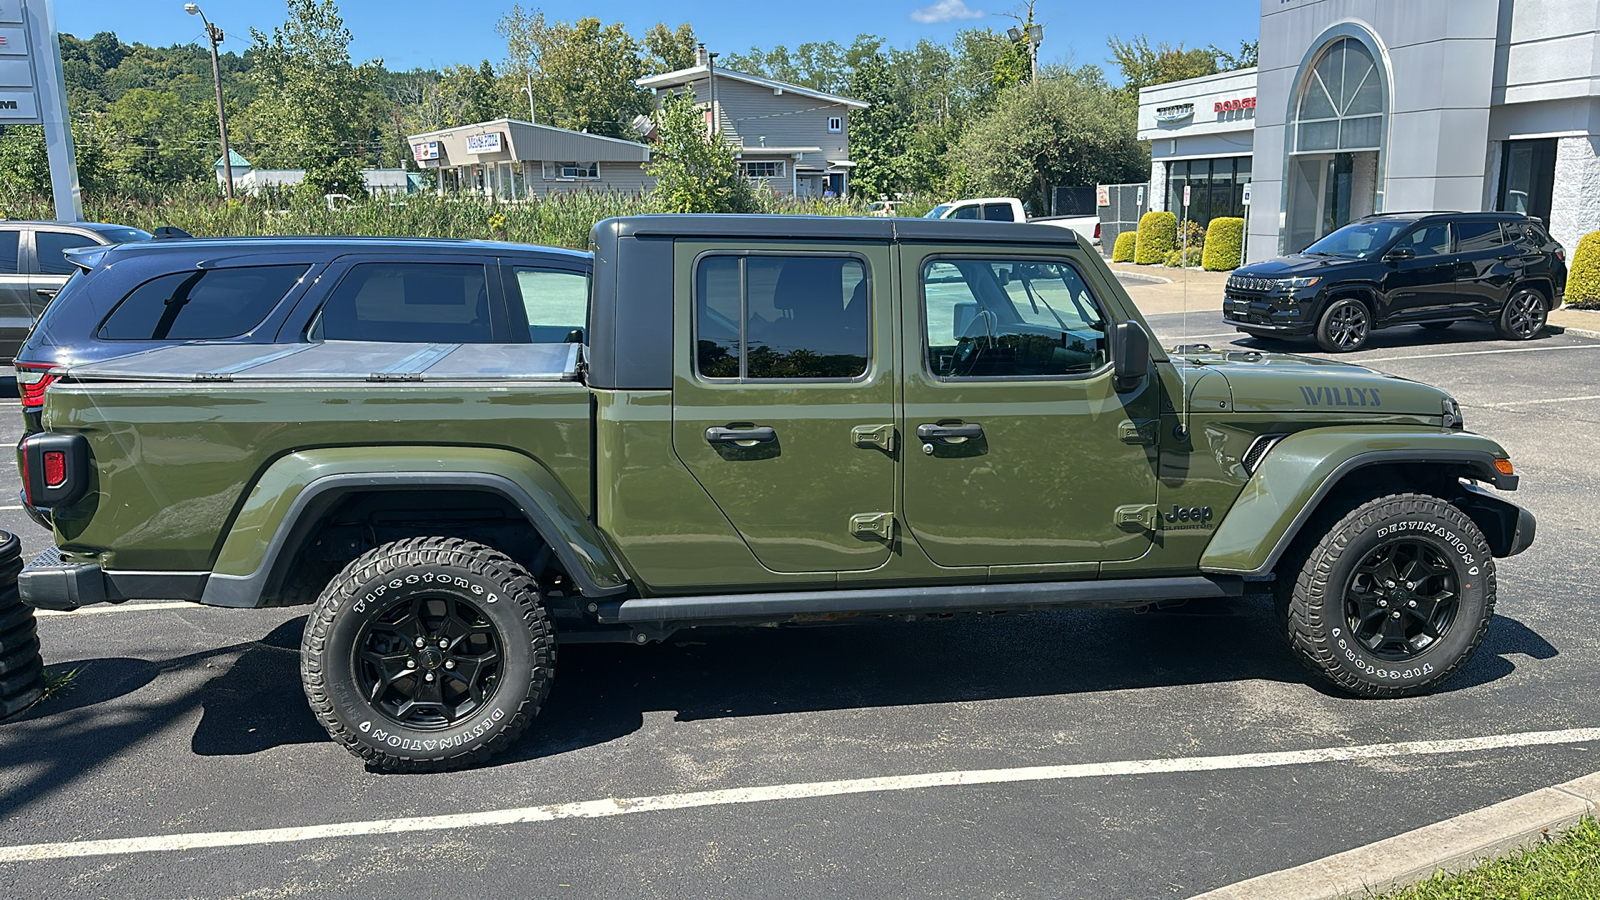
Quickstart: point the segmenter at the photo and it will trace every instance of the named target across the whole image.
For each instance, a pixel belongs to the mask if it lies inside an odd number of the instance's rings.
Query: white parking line
[[[154,610],[185,608],[202,608],[201,604],[185,601],[157,601],[153,602],[95,605],[84,607],[75,611],[35,610],[35,615],[40,617],[59,616],[78,616],[94,614],[121,612],[136,612]]]
[[[739,788],[631,798],[614,798],[471,813],[387,819],[243,831],[199,832],[129,838],[20,845],[0,847],[0,863],[283,843],[345,837],[500,826],[571,819],[604,818],[638,813],[955,786],[1050,781],[1117,776],[1248,769],[1357,760],[1458,753],[1600,741],[1600,727],[1446,740],[1410,742],[1222,756],[1148,759],[1113,762],[982,770],[971,770]]]
[[[1559,351],[1568,350],[1593,350],[1600,349],[1600,343],[1588,343],[1584,344],[1550,347],[1535,347],[1438,353],[1397,356],[1360,358],[1353,360],[1356,364],[1363,365],[1378,362],[1467,356]]]
[[[24,509],[24,507],[20,505],[0,505],[0,511],[19,511]]]

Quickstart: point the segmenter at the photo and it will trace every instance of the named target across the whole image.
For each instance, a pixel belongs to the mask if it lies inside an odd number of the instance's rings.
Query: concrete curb
[[[1146,274],[1142,272],[1135,272],[1120,268],[1113,268],[1113,272],[1119,276],[1125,276],[1129,278],[1153,284],[1167,284],[1172,283],[1172,279],[1160,276]]]
[[[1600,812],[1600,772],[1519,797],[1381,841],[1278,872],[1270,873],[1199,895],[1192,900],[1342,900],[1412,885],[1440,871],[1454,873],[1468,869],[1480,862],[1543,844],[1584,818]]]
[[[1593,339],[1600,339],[1600,330],[1595,330],[1583,328],[1577,328],[1559,325],[1552,325],[1550,330],[1556,333],[1568,334]]]

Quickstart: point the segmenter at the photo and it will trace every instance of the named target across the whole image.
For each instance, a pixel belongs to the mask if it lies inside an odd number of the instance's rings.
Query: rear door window
[[[961,220],[974,220],[980,218],[980,207],[977,205],[970,205],[957,208],[950,218]]]
[[[512,268],[528,328],[529,338],[534,343],[565,343],[575,330],[579,332],[580,340],[587,323],[590,280],[587,274],[566,270],[518,266]]]
[[[984,204],[983,209],[983,219],[989,221],[1001,221],[1008,222],[1015,221],[1014,211],[1009,204]]]
[[[1499,223],[1492,221],[1465,221],[1455,224],[1457,252],[1472,253],[1495,249],[1503,245]]]
[[[98,246],[100,242],[91,237],[77,233],[43,230],[36,230],[34,234],[35,242],[35,255],[38,273],[48,275],[71,275],[75,268],[64,256],[64,251],[76,248],[90,246]]]
[[[171,273],[143,283],[122,299],[101,325],[97,336],[107,340],[204,340],[237,337],[256,328],[308,270],[307,265],[281,265],[199,270]]]
[[[311,328],[311,339],[411,343],[488,343],[496,340],[485,266],[480,263],[419,263],[375,262],[353,265],[328,298]]]
[[[0,230],[0,275],[15,275],[20,273],[20,230]]]

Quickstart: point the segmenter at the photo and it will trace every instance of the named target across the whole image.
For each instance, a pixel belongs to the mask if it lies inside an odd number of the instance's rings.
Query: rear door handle
[[[59,293],[59,288],[51,289],[41,289],[35,289],[36,294],[46,299],[51,299]]]
[[[774,428],[767,426],[736,428],[714,426],[706,429],[705,435],[708,442],[713,444],[724,443],[753,442],[765,443],[775,441],[777,437]]]
[[[917,427],[916,434],[919,439],[925,441],[936,439],[946,439],[959,438],[972,439],[981,438],[985,435],[981,424],[974,423],[955,425],[922,424]]]

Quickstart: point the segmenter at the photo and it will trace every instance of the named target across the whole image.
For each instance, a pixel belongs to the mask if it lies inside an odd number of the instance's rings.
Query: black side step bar
[[[599,602],[599,622],[651,624],[725,622],[781,622],[800,617],[847,614],[889,615],[1016,610],[1069,606],[1138,607],[1163,600],[1232,598],[1244,594],[1244,579],[1231,576],[1189,576],[1061,582],[782,592],[683,597],[662,597]]]

